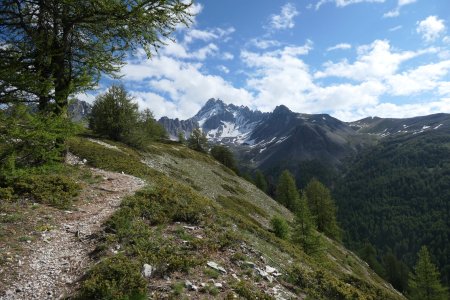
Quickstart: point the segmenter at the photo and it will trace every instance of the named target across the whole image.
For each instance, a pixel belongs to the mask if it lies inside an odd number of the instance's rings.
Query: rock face
[[[325,114],[311,115],[295,113],[291,111],[285,106],[279,106],[271,113],[265,113],[250,110],[248,107],[225,104],[222,100],[210,99],[195,116],[185,121],[173,120],[165,117],[158,120],[166,129],[172,138],[176,139],[176,133],[182,131],[189,135],[193,128],[198,127],[206,134],[210,142],[230,145],[242,161],[250,162],[248,167],[268,170],[280,164],[281,160],[288,160],[292,163],[300,161],[318,159],[334,166],[340,163],[342,158],[355,152],[359,142],[357,132],[347,124]]]
[[[71,118],[73,121],[78,122],[84,120],[88,117],[92,110],[92,106],[88,103],[84,101],[78,100],[73,100],[75,101],[71,101],[68,107],[68,113]]]
[[[354,155],[361,149],[374,144],[381,138],[394,135],[405,134],[414,134],[430,131],[450,130],[450,114],[437,114],[428,116],[405,119],[387,119],[372,117],[349,123],[343,122],[327,114],[305,114],[292,112],[284,105],[278,106],[272,113],[264,113],[257,111],[253,111],[246,107],[227,104],[220,100],[210,99],[206,103],[195,116],[185,121],[163,117],[159,121],[167,130],[172,139],[177,139],[178,132],[184,132],[187,138],[195,127],[202,129],[211,143],[225,144],[231,147],[240,161],[244,163],[246,168],[252,169],[257,168],[275,175],[287,167],[295,173],[302,168],[301,164],[319,165],[324,170],[330,170],[337,169],[345,159]]]
[[[181,132],[185,134],[185,137],[188,137],[194,128],[201,128],[207,135],[209,140],[216,142],[241,143],[245,140],[259,122],[263,119],[266,114],[256,111],[251,111],[248,107],[240,106],[236,106],[232,104],[227,105],[222,100],[210,99],[206,103],[195,116],[187,120],[171,119],[163,116],[159,121],[167,131],[172,139],[177,139],[178,133]]]

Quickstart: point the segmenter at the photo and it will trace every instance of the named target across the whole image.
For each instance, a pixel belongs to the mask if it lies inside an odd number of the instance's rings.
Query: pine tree
[[[133,98],[131,96],[130,97],[123,86],[112,85],[107,92],[97,97],[93,104],[89,122],[89,127],[98,134],[105,136],[117,141],[124,141],[128,138],[138,122],[139,113],[137,103],[133,102]]]
[[[336,219],[336,209],[335,204],[331,196],[330,190],[317,180],[316,179],[312,179],[305,188],[305,192],[308,200],[308,204],[312,214],[316,218],[317,226],[318,230],[326,235],[331,238],[336,240],[340,240],[341,236],[341,230],[338,225]]]
[[[288,170],[284,170],[281,174],[279,178],[276,190],[276,199],[279,203],[283,205],[292,211],[295,211],[295,206],[298,201],[299,197],[298,191],[296,185],[295,180],[292,174]]]
[[[185,134],[184,132],[180,130],[178,133],[178,142],[181,144],[185,144],[186,142]]]
[[[397,258],[390,250],[383,258],[383,263],[385,272],[384,277],[387,281],[391,283],[395,289],[403,292],[407,290],[408,282],[408,276],[409,270],[405,263],[397,259]]]
[[[188,24],[192,21],[188,10],[192,3],[176,0],[151,0],[129,1],[122,0],[112,1],[88,0],[67,1],[55,0],[0,0],[0,103],[23,102],[33,102],[38,103],[40,111],[51,111],[57,115],[65,115],[67,108],[69,95],[94,87],[103,73],[116,77],[128,53],[143,48],[149,57],[164,44],[164,40],[171,35],[180,24]]]
[[[255,184],[259,189],[265,193],[267,193],[268,187],[268,185],[264,175],[260,170],[256,170],[255,175],[255,181],[254,179]]]
[[[418,256],[418,260],[414,269],[415,274],[410,274],[409,284],[410,292],[410,299],[415,300],[444,300],[448,299],[448,294],[447,290],[443,287],[439,280],[440,274],[436,267],[431,261],[430,255],[426,246],[422,246],[421,250],[419,252]]]
[[[214,158],[225,166],[232,170],[236,173],[238,173],[238,169],[237,166],[236,161],[233,154],[227,147],[220,145],[214,145],[211,150],[210,152],[211,154]]]
[[[208,146],[208,144],[206,136],[199,128],[195,128],[192,132],[187,142],[189,148],[190,148],[196,151],[202,152],[206,153]]]
[[[295,206],[295,216],[293,232],[292,236],[293,242],[299,244],[302,248],[307,254],[313,254],[320,251],[322,243],[321,244],[320,235],[316,231],[314,220],[311,214],[307,204],[307,200],[305,194],[297,198]]]
[[[367,242],[366,242],[363,247],[359,252],[360,256],[363,260],[369,264],[370,268],[376,272],[379,276],[384,276],[385,271],[384,270],[383,266],[381,265],[377,259],[377,252],[376,250],[371,243]]]

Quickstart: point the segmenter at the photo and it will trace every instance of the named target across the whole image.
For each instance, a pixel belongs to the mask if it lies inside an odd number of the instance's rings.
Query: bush
[[[46,174],[42,175],[31,175],[17,178],[15,182],[11,185],[15,193],[21,195],[26,195],[32,197],[37,202],[50,205],[59,208],[66,208],[70,207],[73,198],[78,195],[80,188],[79,184],[75,183],[71,178],[63,175],[49,175]]]
[[[17,105],[5,110],[0,110],[0,175],[7,176],[12,174],[16,169],[39,166],[51,163],[62,161],[65,148],[64,141],[79,131],[80,127],[69,121],[64,117],[41,113],[32,114],[29,107],[22,105]]]
[[[276,236],[282,239],[286,239],[288,237],[289,233],[289,226],[286,220],[283,218],[279,216],[276,216],[271,219],[271,223],[272,229]]]
[[[88,279],[83,284],[79,294],[78,299],[122,299],[126,300],[130,299],[147,299],[146,294],[146,282],[140,273],[141,267],[136,261],[128,258],[121,254],[115,256],[104,260],[95,266],[88,274]]]

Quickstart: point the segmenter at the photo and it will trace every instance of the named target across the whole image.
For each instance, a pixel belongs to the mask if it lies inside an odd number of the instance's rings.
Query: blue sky
[[[450,0],[303,0],[291,1],[269,0],[198,0],[192,8],[194,22],[190,28],[181,28],[173,35],[177,43],[170,43],[149,61],[142,51],[130,56],[122,71],[122,82],[142,108],[150,108],[156,117],[167,116],[185,119],[194,115],[209,98],[219,98],[226,102],[270,112],[277,105],[284,104],[294,111],[305,113],[328,113],[347,122],[368,116],[393,117],[405,117],[450,111]],[[110,81],[102,80],[98,90],[81,98],[90,99],[107,88]]]

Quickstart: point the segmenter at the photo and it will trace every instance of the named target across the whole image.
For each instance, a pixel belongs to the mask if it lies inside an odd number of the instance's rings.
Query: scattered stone
[[[255,263],[254,263],[250,261],[245,261],[244,264],[254,269],[255,267],[256,269],[256,267]]]
[[[183,226],[183,228],[190,230],[195,230],[198,228],[194,226]]]
[[[238,281],[239,283],[241,280],[237,275],[233,273],[232,276],[232,277]]]
[[[223,288],[223,284],[221,283],[216,283],[213,285],[217,288],[223,289],[221,288]]]
[[[277,269],[270,266],[266,266],[265,269],[265,270],[268,274],[272,274],[273,273],[278,272]]]
[[[221,272],[225,274],[228,272],[222,267],[216,263],[212,261],[208,261],[210,262],[207,262],[207,265],[211,268]]]
[[[188,280],[185,281],[185,286],[188,290],[193,291],[198,291],[198,287]]]
[[[145,278],[149,278],[153,275],[152,274],[155,270],[152,266],[148,264],[144,264],[143,267],[142,274]]]

